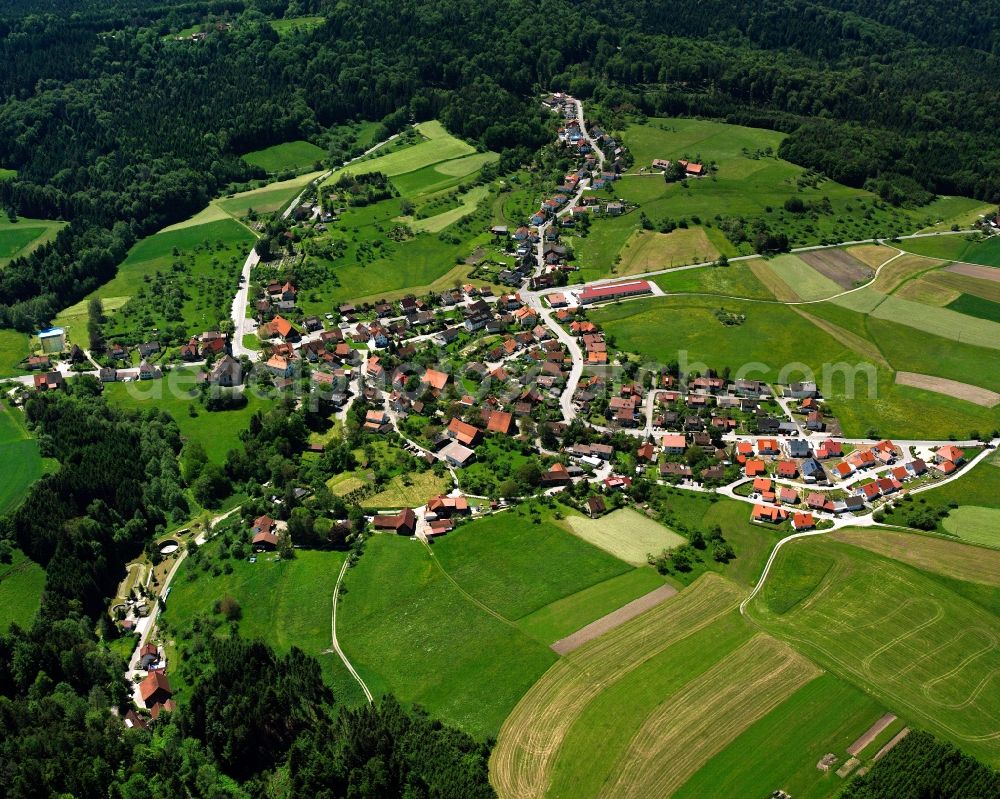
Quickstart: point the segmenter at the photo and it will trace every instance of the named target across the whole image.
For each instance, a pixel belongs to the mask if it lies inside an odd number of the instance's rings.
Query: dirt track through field
[[[879,719],[847,749],[848,754],[852,755],[856,755],[869,745],[873,740],[897,718],[893,713],[887,713]]]
[[[877,752],[873,759],[873,762],[877,762],[903,739],[909,734],[910,730],[907,726],[898,733]]]
[[[895,382],[900,385],[918,388],[953,397],[984,407],[993,408],[1000,403],[1000,393],[976,386],[938,377],[909,372],[900,371],[896,373]]]
[[[792,306],[792,310],[831,336],[845,346],[871,361],[887,369],[892,368],[876,345],[872,342],[827,320],[818,317],[805,311],[800,306]]]
[[[567,733],[587,707],[603,690],[669,647],[696,633],[737,608],[742,595],[736,585],[709,572],[701,577],[673,601],[661,604],[560,659],[535,683],[514,709],[502,726],[490,760],[491,781],[502,799],[541,799],[550,786],[554,764]]]
[[[966,276],[998,282],[1000,282],[1000,268],[963,263],[955,263],[945,268],[946,271]]]
[[[634,600],[589,624],[572,634],[553,643],[550,648],[558,654],[564,655],[577,649],[584,644],[611,630],[616,628],[647,610],[674,596],[679,592],[672,586],[664,585]]]

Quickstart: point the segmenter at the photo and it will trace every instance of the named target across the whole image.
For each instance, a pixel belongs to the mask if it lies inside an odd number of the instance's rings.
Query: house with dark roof
[[[414,512],[411,508],[406,508],[397,513],[389,515],[381,514],[375,516],[373,520],[373,525],[375,529],[395,532],[396,534],[410,536],[414,535],[416,528],[416,517]]]

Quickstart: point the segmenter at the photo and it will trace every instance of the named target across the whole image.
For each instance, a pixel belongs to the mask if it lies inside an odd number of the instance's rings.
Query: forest
[[[453,133],[506,155],[506,163],[524,162],[549,136],[548,121],[531,97],[544,88],[564,88],[616,110],[715,117],[787,131],[781,155],[853,186],[870,185],[892,202],[917,205],[936,192],[1000,200],[1000,155],[994,121],[1000,117],[1000,98],[988,76],[997,74],[997,26],[987,24],[995,10],[979,9],[964,22],[937,0],[943,25],[915,24],[906,4],[884,0],[873,7],[848,0],[753,0],[736,8],[718,0],[695,4],[673,0],[640,2],[612,10],[597,2],[503,0],[487,7],[467,2],[296,3],[295,12],[325,14],[325,25],[281,39],[265,17],[289,11],[279,0],[243,10],[239,3],[192,3],[170,7],[144,2],[72,5],[77,13],[60,16],[61,0],[4,0],[0,34],[0,165],[17,170],[17,179],[0,182],[0,204],[23,215],[74,220],[55,241],[0,273],[0,324],[30,331],[107,279],[133,239],[199,211],[210,197],[260,175],[237,154],[298,137],[322,142],[327,127],[355,118],[382,120],[391,132],[410,120],[440,118]],[[197,42],[171,40],[167,33],[206,18],[208,12],[228,14],[234,25]]]

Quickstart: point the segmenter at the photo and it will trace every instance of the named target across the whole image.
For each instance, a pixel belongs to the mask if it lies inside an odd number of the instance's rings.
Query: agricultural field
[[[166,373],[163,380],[126,383],[110,383],[105,385],[104,393],[108,400],[127,408],[146,410],[153,408],[168,412],[177,423],[181,434],[187,440],[198,441],[203,445],[210,460],[221,464],[230,450],[243,448],[239,434],[249,426],[250,417],[256,412],[266,410],[271,404],[271,400],[259,397],[252,391],[246,391],[247,403],[242,409],[207,411],[201,403],[195,381],[198,367],[181,367]]]
[[[31,340],[28,335],[12,329],[0,329],[0,378],[9,377],[25,374],[25,370],[21,368],[21,364],[31,353]]]
[[[425,167],[460,158],[475,153],[474,147],[450,135],[439,121],[433,120],[415,125],[418,140],[410,146],[405,146],[383,155],[377,153],[361,161],[335,171],[322,185],[334,184],[343,173],[358,174],[372,172],[380,172],[392,177],[416,171]]]
[[[40,453],[38,443],[25,429],[21,411],[9,408],[5,403],[0,408],[0,514],[6,514],[17,508],[25,497],[30,486],[41,476],[58,469],[58,464],[53,458],[43,458]]]
[[[683,351],[688,363],[736,371],[748,363],[767,379],[776,380],[786,364],[805,364],[823,384],[824,367],[832,378],[824,393],[847,435],[865,435],[872,427],[884,435],[900,437],[946,437],[976,429],[993,429],[1000,421],[998,408],[978,403],[979,390],[995,384],[988,375],[1000,373],[1000,328],[996,322],[922,304],[869,287],[826,301],[800,306],[696,296],[644,299],[611,305],[591,312],[591,318],[615,337],[616,347],[662,363],[678,360]],[[906,282],[935,264],[917,256],[902,256],[881,270],[876,281],[890,291],[910,284]],[[899,385],[894,370],[949,379],[970,385],[969,391],[941,393],[940,387],[926,380],[919,385]],[[780,296],[792,289],[772,272],[770,262],[753,260],[749,267],[758,282]],[[725,326],[714,315],[720,309],[747,317],[741,325]],[[685,287],[685,272],[662,276],[663,288]],[[860,365],[850,381],[836,364]],[[728,270],[708,268],[708,276]]]
[[[778,132],[705,120],[654,118],[643,124],[630,124],[622,134],[636,161],[630,172],[614,184],[615,195],[637,205],[656,227],[667,220],[704,227],[715,246],[728,256],[750,253],[750,241],[736,245],[722,234],[733,219],[764,220],[771,229],[786,232],[793,247],[856,240],[915,231],[937,225],[965,224],[984,208],[981,202],[963,198],[939,198],[924,207],[910,210],[891,207],[872,193],[844,186],[774,156],[784,136]],[[581,266],[599,271],[586,279],[607,275],[618,255],[626,261],[624,246],[639,225],[637,212],[609,220],[596,220],[587,237],[574,241]],[[674,159],[683,158],[715,167],[715,174],[668,185],[660,175],[647,170],[654,158]],[[674,256],[693,262],[698,248]],[[788,201],[798,202],[799,206],[785,209]]]
[[[992,236],[982,241],[972,236],[949,235],[904,240],[899,243],[900,248],[910,252],[943,260],[996,267],[1000,267],[1000,236]]]
[[[946,305],[948,309],[984,320],[1000,323],[1000,303],[969,294],[961,294]]]
[[[512,510],[462,525],[457,531],[435,542],[432,548],[435,557],[445,572],[473,597],[509,620],[517,620],[557,600],[631,570],[628,564],[562,529],[546,508],[535,515],[520,506]]]
[[[657,554],[663,551],[686,543],[687,539],[648,517],[630,508],[623,508],[597,519],[574,515],[567,518],[565,523],[575,535],[626,562],[636,565],[646,564],[648,554]]]
[[[664,586],[664,580],[653,568],[644,567],[633,569],[588,587],[576,593],[553,602],[517,620],[517,626],[529,635],[547,645],[551,644],[573,633],[645,595]]]
[[[474,178],[479,169],[498,158],[495,153],[477,153],[470,145],[449,135],[438,122],[427,122],[361,161],[338,170],[323,185],[328,186],[344,175],[379,171],[389,176],[401,197],[383,200],[366,206],[347,206],[327,232],[309,239],[309,263],[322,278],[300,296],[299,302],[305,313],[320,313],[341,301],[364,302],[380,298],[397,299],[411,292],[420,294],[443,290],[466,280],[473,267],[466,262],[471,251],[490,245],[490,237],[485,231],[489,224],[491,187],[483,185],[469,187],[463,182]],[[388,235],[402,225],[410,231],[404,235]],[[400,215],[405,203],[412,207],[407,216]]]
[[[774,300],[774,295],[756,275],[750,265],[757,261],[745,262],[732,262],[726,268],[708,266],[695,269],[677,270],[656,276],[652,279],[665,293],[692,294],[712,294],[728,297],[769,300]]]
[[[378,534],[367,541],[365,554],[346,576],[338,610],[338,636],[341,646],[374,695],[392,692],[404,703],[420,703],[435,717],[456,725],[480,739],[495,735],[510,710],[543,672],[556,660],[556,655],[545,645],[522,632],[517,626],[471,600],[438,566],[428,550],[418,540]]]
[[[322,174],[322,172],[308,172],[297,177],[269,184],[212,201],[214,205],[233,218],[240,219],[246,216],[252,211],[263,214],[272,213],[286,208],[291,201],[300,194],[305,187]]]
[[[530,689],[504,723],[491,758],[491,776],[500,797],[599,796],[622,771],[621,756],[635,734],[665,700],[751,638],[749,629],[734,612],[742,592],[726,579],[707,574],[688,590],[563,657]],[[653,765],[646,778],[634,782],[636,789],[647,778],[654,782],[658,775]],[[728,680],[739,682],[742,677],[730,674]],[[678,764],[669,759],[663,764],[677,768]],[[718,685],[709,695],[723,693]],[[646,757],[638,757],[642,764],[650,766]]]
[[[633,232],[623,246],[620,255],[621,261],[613,270],[615,276],[623,277],[693,263],[705,263],[713,261],[720,256],[719,250],[701,227],[692,227],[685,229],[679,228],[669,233],[663,233],[641,230]],[[593,270],[581,269],[584,282]]]
[[[784,254],[773,257],[766,262],[768,267],[780,280],[793,289],[794,293],[802,300],[813,301],[829,298],[843,291],[843,287],[807,263],[804,258],[791,254]]]
[[[137,243],[130,251],[114,278],[77,304],[60,312],[54,323],[66,328],[69,341],[87,346],[87,308],[90,297],[102,298],[107,322],[104,327],[105,335],[136,343],[146,340],[155,329],[161,333],[183,328],[183,337],[218,327],[220,321],[228,317],[237,277],[255,236],[247,229],[230,218],[205,224],[160,232]]]
[[[324,676],[333,688],[337,699],[349,705],[359,704],[365,700],[359,688],[335,653],[331,652],[331,621],[333,590],[339,570],[346,556],[344,552],[304,550],[300,549],[293,560],[279,560],[273,553],[258,556],[255,564],[246,560],[228,559],[233,571],[213,574],[211,570],[202,571],[187,561],[179,567],[163,617],[173,630],[185,630],[198,615],[212,615],[214,603],[228,596],[236,600],[241,607],[240,634],[248,638],[261,638],[282,653],[295,646],[318,659]],[[208,542],[205,555],[215,559],[218,542]],[[172,683],[180,672],[175,668],[171,673]]]
[[[290,35],[296,32],[305,32],[313,29],[324,23],[324,17],[320,16],[300,16],[287,18],[270,20],[271,27],[282,37]]]
[[[42,567],[29,559],[19,550],[14,550],[10,564],[0,562],[0,634],[5,634],[13,622],[25,628],[29,627],[41,604],[41,597],[45,582],[45,573]]]
[[[789,642],[840,677],[865,687],[889,708],[949,739],[990,764],[1000,763],[1000,742],[995,735],[1000,712],[1000,693],[995,689],[1000,676],[1000,648],[996,639],[997,617],[983,606],[969,600],[932,576],[874,553],[831,540],[802,539],[781,550],[763,591],[748,608],[752,618],[771,634]]]
[[[4,218],[0,223],[0,269],[6,267],[14,258],[26,256],[39,246],[53,240],[58,232],[67,223],[55,221],[25,218],[19,218],[17,222],[11,222]]]
[[[371,509],[397,509],[405,507],[417,507],[424,504],[432,497],[448,491],[452,488],[452,482],[449,475],[440,477],[429,471],[393,476],[383,490],[361,501],[363,507]]]
[[[243,154],[242,159],[251,165],[256,166],[271,174],[309,168],[317,161],[323,159],[327,153],[321,148],[310,142],[302,140],[297,140],[274,145],[263,149]]]

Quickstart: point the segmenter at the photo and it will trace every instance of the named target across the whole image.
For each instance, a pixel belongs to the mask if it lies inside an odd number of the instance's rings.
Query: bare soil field
[[[799,258],[816,270],[845,289],[853,288],[860,283],[869,281],[874,273],[873,269],[844,250],[829,249],[800,253]]]
[[[558,654],[565,655],[604,633],[616,628],[647,610],[676,595],[678,590],[669,585],[663,585],[580,629],[576,632],[552,644],[550,648]]]
[[[988,280],[996,282],[1000,282],[1000,269],[993,267],[962,263],[955,263],[947,267],[945,271],[971,277]]]
[[[976,386],[943,378],[904,371],[896,372],[895,380],[897,384],[926,390],[963,400],[983,407],[992,408],[1000,403],[1000,393]]]
[[[866,748],[873,740],[897,718],[893,713],[887,713],[879,719],[846,750],[851,755],[856,755]]]
[[[891,531],[853,530],[843,530],[831,534],[831,538],[854,545],[929,572],[938,573],[951,578],[988,585],[1000,586],[1000,551],[990,550],[940,538],[909,533]]]

